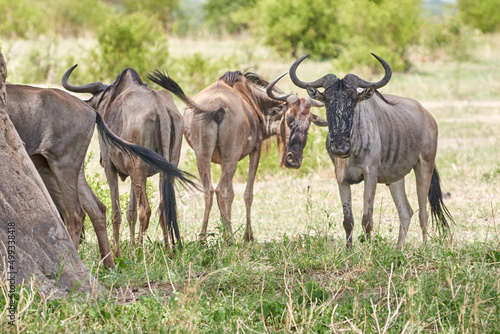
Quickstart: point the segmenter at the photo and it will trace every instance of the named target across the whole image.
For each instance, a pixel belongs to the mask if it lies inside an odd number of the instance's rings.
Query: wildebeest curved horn
[[[99,91],[107,87],[106,85],[101,82],[99,82],[91,83],[79,86],[75,86],[71,85],[68,81],[69,77],[73,71],[78,65],[76,64],[73,66],[68,70],[67,70],[63,76],[61,81],[64,88],[70,91],[80,93],[90,93],[94,95]]]
[[[308,96],[307,95],[306,100],[312,107],[323,107],[324,105],[324,104],[311,98]]]
[[[384,67],[385,73],[384,77],[379,81],[374,83],[366,81],[358,77],[358,82],[357,86],[361,88],[367,88],[373,86],[374,86],[376,90],[384,86],[390,81],[392,74],[392,70],[388,63],[378,56],[373,53],[371,53],[382,65]]]
[[[266,92],[269,97],[275,100],[281,101],[285,102],[289,104],[295,103],[298,99],[298,96],[294,94],[284,94],[276,95],[275,92],[274,87],[277,82],[284,76],[289,72],[286,72],[281,75],[269,83],[267,87],[266,88]]]
[[[304,82],[299,79],[296,74],[296,71],[301,62],[310,55],[308,54],[296,60],[291,66],[290,69],[290,77],[293,83],[297,86],[305,89],[308,87],[316,88],[323,87],[328,87],[334,83],[338,78],[333,74],[328,74],[317,80],[312,82]]]

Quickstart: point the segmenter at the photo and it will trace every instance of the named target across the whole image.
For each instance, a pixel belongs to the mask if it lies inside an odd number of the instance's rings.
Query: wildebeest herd
[[[106,208],[89,186],[84,176],[84,160],[96,123],[99,135],[100,159],[109,185],[112,202],[113,238],[116,256],[121,256],[119,244],[121,217],[117,179],[131,178],[130,200],[126,213],[131,239],[135,240],[135,225],[138,217],[140,224],[138,239],[141,243],[148,227],[151,211],[146,192],[146,178],[160,172],[160,196],[159,215],[166,249],[176,244],[181,248],[181,238],[177,219],[174,178],[187,186],[197,188],[193,176],[178,169],[183,134],[194,151],[204,194],[205,206],[200,238],[205,240],[214,191],[224,226],[224,236],[229,242],[232,238],[231,209],[234,197],[233,178],[239,161],[249,155],[248,179],[244,193],[246,212],[245,240],[252,240],[251,213],[254,183],[264,139],[277,137],[281,153],[281,165],[291,168],[300,168],[310,125],[328,126],[326,149],[334,165],[343,209],[347,246],[351,247],[354,222],[351,206],[351,185],[364,181],[364,207],[362,221],[363,230],[369,237],[372,231],[374,194],[377,183],[388,184],[401,221],[397,246],[402,249],[413,212],[406,196],[404,178],[413,168],[416,176],[420,223],[424,245],[427,241],[428,199],[432,217],[444,231],[452,219],[444,204],[435,163],[438,129],[434,118],[414,99],[382,94],[378,90],[390,81],[392,74],[390,66],[381,58],[374,55],[386,72],[379,82],[368,82],[351,73],[340,79],[331,73],[313,82],[303,82],[297,75],[298,66],[307,56],[298,59],[290,68],[290,78],[295,85],[306,90],[309,96],[305,98],[285,93],[276,86],[285,73],[270,82],[255,73],[226,72],[219,79],[192,98],[187,97],[176,82],[157,69],[147,77],[166,90],[151,90],[141,79],[134,69],[127,68],[109,85],[97,82],[76,86],[68,82],[76,64],[62,76],[62,86],[69,91],[91,93],[92,97],[86,102],[62,90],[7,84],[7,111],[48,190],[66,226],[76,248],[80,242],[84,218],[88,214],[96,233],[103,262],[110,269],[114,265],[106,227]],[[221,165],[222,173],[216,189],[212,185],[211,162]],[[178,110],[170,91],[187,104],[183,117]],[[311,106],[326,107],[326,121],[311,112]]]

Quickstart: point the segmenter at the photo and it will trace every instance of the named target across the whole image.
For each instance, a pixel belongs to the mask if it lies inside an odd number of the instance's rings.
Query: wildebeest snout
[[[292,168],[296,169],[300,168],[302,160],[302,155],[296,154],[292,153],[294,152],[289,151],[284,158],[284,163],[287,168]]]
[[[328,135],[326,143],[326,147],[329,152],[332,156],[341,158],[345,158],[350,156],[350,148],[351,150],[349,139],[343,136],[338,136],[333,138],[329,135]]]

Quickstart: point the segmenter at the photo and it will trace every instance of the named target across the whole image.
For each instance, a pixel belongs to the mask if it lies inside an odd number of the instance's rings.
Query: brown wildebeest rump
[[[63,87],[70,91],[90,93],[94,96],[86,102],[100,114],[110,129],[126,141],[143,146],[159,154],[175,166],[179,164],[183,126],[183,118],[174,103],[171,94],[166,90],[153,91],[144,84],[134,69],[128,68],[123,71],[110,86],[97,82],[79,86],[70,85],[68,80],[76,64],[64,74],[62,81]],[[138,206],[139,219],[140,223],[139,242],[142,242],[142,238],[148,227],[151,214],[151,209],[147,198],[146,185],[147,177],[156,174],[159,170],[125,154],[119,150],[107,147],[101,150],[101,161],[105,171],[111,194],[112,202],[114,238],[117,255],[120,256],[119,239],[121,220],[121,212],[119,203],[118,174],[123,181],[130,175],[131,181],[130,201],[127,210],[127,217],[130,228],[131,240],[134,240]],[[160,171],[160,225],[163,231],[165,245],[168,249],[169,242],[168,233],[171,234],[172,244],[175,244],[174,235],[181,247],[180,235],[177,223],[174,190],[171,176]]]
[[[26,151],[23,143],[7,113],[7,95],[5,82],[7,69],[2,52],[0,50],[0,246],[0,271],[2,278],[2,291],[9,289],[10,304],[6,292],[2,292],[3,298],[10,307],[10,312],[3,312],[9,320],[10,325],[18,326],[16,312],[20,300],[12,295],[19,285],[30,286],[34,277],[37,292],[57,298],[71,292],[92,292],[94,297],[96,292],[105,292],[92,276],[80,259],[66,228],[38,172]],[[8,325],[2,320],[2,329]]]
[[[204,89],[191,100],[185,96],[180,87],[174,81],[158,71],[149,75],[149,79],[175,94],[187,104],[184,114],[186,139],[195,152],[200,177],[204,187],[205,209],[200,238],[205,239],[209,216],[212,204],[214,190],[212,185],[210,166],[211,162],[221,164],[222,174],[216,190],[217,201],[225,229],[225,236],[228,240],[232,236],[231,215],[231,208],[234,197],[232,180],[239,160],[249,155],[250,161],[244,199],[246,207],[246,227],[244,236],[245,240],[253,240],[251,224],[251,206],[253,199],[253,187],[261,152],[262,141],[275,135],[283,140],[282,161],[286,166],[298,168],[302,160],[302,151],[306,143],[308,129],[311,121],[326,127],[326,122],[310,113],[311,103],[292,94],[286,95],[274,87],[278,78],[270,84],[253,73],[227,72],[215,83]],[[291,151],[289,144],[293,140],[294,144]],[[270,93],[271,97],[266,94],[266,90]]]
[[[313,82],[302,82],[296,75],[297,68],[307,55],[294,62],[290,69],[290,76],[295,85],[306,89],[311,98],[325,102],[329,132],[326,141],[326,148],[334,164],[344,213],[344,225],[348,246],[352,246],[352,232],[354,224],[351,205],[351,194],[350,185],[365,181],[364,190],[364,206],[362,224],[364,230],[369,238],[373,224],[373,206],[376,187],[377,183],[384,183],[388,185],[401,221],[398,240],[398,247],[403,248],[413,211],[406,196],[404,178],[412,169],[415,170],[419,208],[419,218],[424,245],[427,241],[428,214],[426,206],[428,197],[430,203],[433,220],[438,222],[443,231],[449,229],[447,218],[453,221],[443,202],[438,173],[435,167],[435,158],[437,149],[438,127],[432,115],[415,100],[393,95],[383,95],[376,90],[388,84],[392,74],[390,66],[382,59],[374,54],[384,68],[385,76],[378,82],[368,82],[352,74],[346,75],[343,79],[339,79],[333,74],[328,74]],[[317,88],[325,88],[322,93]],[[363,92],[358,92],[357,88],[362,88]]]
[[[85,179],[83,167],[86,153],[91,140],[96,120],[95,111],[77,98],[61,90],[40,88],[23,85],[15,85],[7,84],[7,90],[9,97],[7,108],[8,114],[25,145],[28,154],[34,163],[63,219],[74,244],[78,248],[85,212],[89,214],[97,236],[99,247],[104,264],[108,267],[113,267],[113,262],[106,230],[105,207],[92,191]]]

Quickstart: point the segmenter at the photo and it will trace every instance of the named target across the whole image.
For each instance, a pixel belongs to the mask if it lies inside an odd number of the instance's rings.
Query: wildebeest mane
[[[111,88],[111,86],[106,86],[105,88],[98,91],[94,96],[99,96],[99,100],[96,106],[96,110],[97,110],[103,100],[106,95],[106,94]],[[93,97],[85,102],[87,102],[88,103],[91,99],[92,101]]]
[[[243,75],[241,71],[229,71],[225,73],[217,80],[223,81],[227,84],[232,87],[236,82],[241,82],[242,80],[242,75]]]
[[[123,90],[124,86],[122,82],[127,72],[130,71],[132,78],[137,84],[142,85],[143,83],[138,73],[132,68],[126,68],[118,75],[113,83],[109,86],[111,90],[109,104],[111,104],[121,92]]]
[[[263,88],[265,88],[268,86],[269,82],[255,73],[253,72],[246,72],[244,75],[248,80],[254,84]]]
[[[385,98],[382,93],[381,93],[377,90],[375,90],[376,95],[383,101],[387,104],[393,106],[397,104],[398,103],[394,101],[390,101]]]

